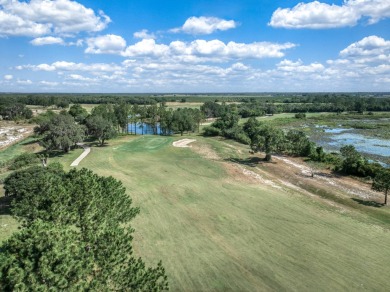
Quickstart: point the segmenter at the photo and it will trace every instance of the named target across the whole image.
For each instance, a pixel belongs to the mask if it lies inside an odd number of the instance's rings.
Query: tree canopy
[[[284,140],[284,134],[282,130],[273,127],[267,124],[260,123],[253,118],[249,118],[244,127],[244,129],[250,139],[250,146],[252,150],[256,152],[260,151],[264,151],[266,153],[265,160],[269,162],[272,158],[272,152],[274,152],[283,144]]]
[[[13,173],[4,182],[7,196],[13,196],[11,212],[22,222],[23,230],[15,234],[0,247],[0,290],[94,290],[153,291],[166,290],[168,286],[167,278],[161,262],[154,268],[147,268],[142,260],[134,257],[131,243],[133,230],[128,223],[139,213],[139,209],[132,207],[132,202],[121,182],[111,177],[101,177],[86,169],[65,172],[57,164],[46,168],[34,167]]]
[[[373,189],[377,191],[381,191],[384,192],[385,198],[384,203],[386,206],[387,202],[387,198],[388,192],[390,188],[390,170],[388,169],[383,169],[377,173],[373,181],[372,188]]]
[[[85,137],[85,132],[86,130],[84,126],[76,123],[75,119],[70,115],[65,113],[65,114],[54,115],[48,118],[49,119],[44,119],[39,122],[39,126],[34,129],[35,133],[42,135],[41,144],[48,150],[61,150],[67,153],[71,148],[76,146],[76,143],[83,141]]]
[[[86,121],[86,125],[88,129],[88,133],[93,137],[98,140],[100,145],[103,146],[106,140],[113,138],[116,134],[116,131],[112,123],[109,119],[105,119],[103,116],[97,115],[93,115],[89,117],[88,117]]]

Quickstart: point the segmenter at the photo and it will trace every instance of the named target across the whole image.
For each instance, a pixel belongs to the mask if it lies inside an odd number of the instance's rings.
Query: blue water
[[[129,123],[128,125],[128,129],[129,133],[133,134],[142,135],[152,135],[156,134],[158,135],[162,135],[163,133],[162,129],[158,123],[157,125],[156,132],[153,131],[153,127],[150,125],[146,123]]]
[[[337,134],[347,131],[349,129],[339,128],[327,128],[329,129],[324,129],[325,134],[326,133],[330,133]]]
[[[352,145],[360,152],[387,157],[390,157],[390,140],[386,140],[377,138],[368,137],[360,134],[352,133],[342,133],[338,135],[332,135],[329,137],[332,141],[328,143],[330,145],[340,147],[344,145]]]
[[[368,158],[378,162],[389,167],[390,149],[390,140],[364,135],[358,132],[359,130],[354,129],[336,128],[326,128],[311,137],[312,141],[323,148],[328,151],[334,151],[338,152],[341,147],[347,145],[353,145],[357,151],[364,155]]]

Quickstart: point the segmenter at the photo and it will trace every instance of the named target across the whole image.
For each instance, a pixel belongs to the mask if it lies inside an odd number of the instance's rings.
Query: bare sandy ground
[[[220,157],[209,145],[195,144],[192,149],[206,158],[222,163],[229,174],[237,180],[247,183],[252,183],[266,185],[276,189],[282,189],[289,192],[297,192],[311,196],[335,206],[333,201],[322,199],[313,193],[312,189],[320,189],[345,198],[361,198],[365,200],[371,200],[379,202],[383,202],[383,194],[375,191],[371,190],[371,184],[366,182],[360,181],[348,176],[340,176],[327,169],[314,169],[300,158],[282,156],[277,154],[273,156],[274,161],[269,163],[267,162],[259,162],[248,167],[238,163],[228,162]],[[261,157],[265,154],[259,154]]]
[[[173,146],[176,147],[184,148],[185,147],[191,147],[191,146],[187,144],[189,144],[196,141],[195,139],[183,139],[173,142]]]
[[[20,126],[15,124],[7,123],[2,123],[0,126],[0,149],[3,149],[21,140],[30,135],[33,131],[32,126]]]

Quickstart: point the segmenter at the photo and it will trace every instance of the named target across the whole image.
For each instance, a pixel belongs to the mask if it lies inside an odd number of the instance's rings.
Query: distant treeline
[[[83,95],[69,94],[21,94],[0,94],[0,105],[14,104],[17,103],[29,105],[35,105],[48,107],[49,106],[53,106],[66,107],[70,104],[99,104],[116,103],[125,102],[131,104],[139,104],[146,105],[155,104],[161,102],[168,101],[168,99],[163,97],[144,95],[101,95],[87,94]]]
[[[304,99],[296,98],[287,99],[282,102],[258,99],[252,99],[247,102],[229,104],[227,103],[205,102],[201,107],[201,109],[207,117],[219,117],[228,110],[236,111],[242,118],[261,116],[268,114],[272,115],[279,113],[296,113],[319,112],[333,112],[337,113],[348,112],[355,112],[362,113],[366,111],[370,112],[377,111],[390,111],[390,98],[358,97],[346,96],[332,97],[321,96],[323,97],[313,97]]]
[[[257,102],[279,104],[328,104],[337,105],[338,107],[348,105],[355,100],[364,100],[366,104],[374,110],[375,106],[380,109],[384,103],[388,105],[390,102],[390,93],[299,93],[283,93],[251,94],[240,93],[234,94],[37,94],[6,94],[4,93],[0,95],[0,105],[18,103],[31,105],[50,106],[66,103],[71,104],[97,104],[118,103],[123,102],[131,104],[147,105],[165,102],[232,102],[247,103],[251,104]]]

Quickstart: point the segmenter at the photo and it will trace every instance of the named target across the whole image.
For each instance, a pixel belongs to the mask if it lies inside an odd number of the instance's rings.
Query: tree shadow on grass
[[[11,209],[10,205],[12,200],[12,197],[0,197],[0,215],[11,215]]]
[[[20,143],[20,145],[31,145],[39,142],[39,139],[33,139],[31,140],[27,139],[27,140]]]
[[[377,208],[382,208],[380,207],[386,206],[382,203],[379,203],[375,201],[369,201],[368,199],[368,201],[355,198],[351,198],[351,199],[359,204],[363,205]]]
[[[276,163],[272,161],[265,161],[264,158],[256,157],[249,157],[245,159],[243,159],[231,157],[224,160],[227,161],[240,164],[241,164],[252,167],[255,167],[261,164],[266,163]]]

